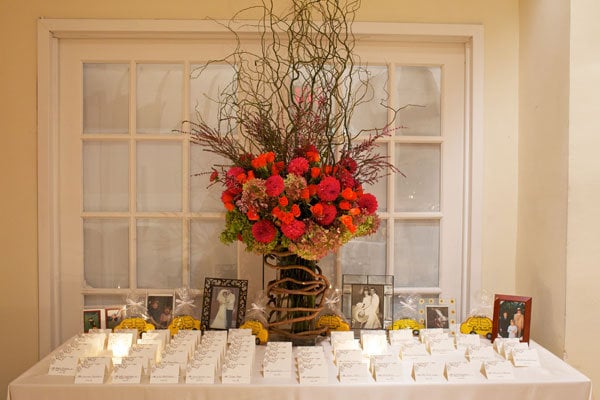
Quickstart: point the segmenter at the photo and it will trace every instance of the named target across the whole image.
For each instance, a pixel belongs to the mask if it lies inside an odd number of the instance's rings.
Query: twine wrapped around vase
[[[325,298],[324,294],[329,285],[329,281],[321,272],[315,261],[306,260],[288,251],[272,252],[264,256],[265,264],[276,270],[278,279],[268,282],[267,293],[270,298],[269,308],[270,312],[269,325],[269,331],[291,339],[299,339],[313,337],[326,333],[328,327],[315,328],[315,320],[318,314],[323,310]]]

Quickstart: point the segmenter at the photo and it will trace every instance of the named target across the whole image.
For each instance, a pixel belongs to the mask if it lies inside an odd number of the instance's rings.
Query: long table
[[[53,354],[48,355],[11,383],[8,388],[8,400],[67,400],[71,399],[82,400],[158,400],[171,399],[202,400],[206,399],[219,400],[271,399],[282,400],[331,400],[404,399],[485,400],[529,399],[542,400],[592,400],[591,380],[538,344],[532,343],[539,353],[541,367],[527,367],[515,368],[515,379],[501,382],[488,380],[482,375],[475,383],[416,383],[409,374],[395,383],[372,382],[357,384],[341,384],[337,378],[335,366],[331,363],[328,384],[301,385],[295,377],[288,379],[264,379],[260,371],[260,365],[265,346],[257,346],[256,365],[251,385],[228,385],[217,383],[210,385],[186,384],[182,376],[179,384],[150,385],[147,376],[138,384],[113,385],[108,383],[102,384],[75,385],[73,377],[59,376],[49,376],[47,372]]]

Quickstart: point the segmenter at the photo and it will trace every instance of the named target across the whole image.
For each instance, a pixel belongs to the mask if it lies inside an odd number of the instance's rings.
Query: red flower
[[[355,173],[357,169],[357,165],[356,161],[349,157],[344,157],[339,163],[340,165],[351,173]]]
[[[297,220],[293,220],[291,223],[282,225],[281,228],[282,233],[288,238],[293,241],[298,239],[304,234],[306,229],[305,224],[301,221]]]
[[[226,190],[222,192],[221,197],[221,201],[224,203],[229,203],[233,202],[234,197],[230,190]]]
[[[307,151],[306,154],[306,156],[310,162],[319,162],[320,160],[320,156],[318,152],[316,151]]]
[[[322,217],[323,213],[323,204],[319,203],[316,204],[310,207],[310,209],[313,215],[317,218],[318,218]]]
[[[310,192],[308,188],[304,188],[301,190],[300,197],[301,198],[305,200],[308,200],[310,196]]]
[[[284,196],[281,196],[278,201],[281,206],[284,207],[288,205],[289,203],[288,198]]]
[[[308,186],[309,193],[309,197],[314,195],[316,194],[318,190],[318,186],[313,184]]]
[[[356,194],[351,188],[347,187],[341,193],[342,197],[346,200],[347,200],[351,201],[356,199]]]
[[[340,220],[352,234],[353,233],[356,231],[356,226],[354,226],[352,219],[352,217],[348,215],[344,215],[340,217]]]
[[[301,215],[301,211],[298,205],[297,204],[293,204],[291,208],[291,212],[296,218],[300,216]]]
[[[360,214],[360,209],[358,208],[351,208],[348,213],[349,213],[349,215],[355,216]]]
[[[312,178],[314,179],[320,176],[321,172],[321,169],[318,167],[312,167],[310,171],[311,177]]]
[[[218,171],[213,169],[213,170],[210,176],[210,182],[214,182],[218,180],[219,174],[219,172]]]
[[[349,210],[351,209],[351,205],[348,201],[344,200],[343,200],[339,202],[339,208],[342,210]]]
[[[336,207],[330,204],[320,203],[322,208],[322,212],[320,216],[315,215],[317,223],[323,226],[331,225],[335,219],[337,215],[337,211]]]
[[[275,238],[277,230],[273,223],[267,220],[261,220],[253,224],[252,229],[252,233],[256,241],[263,243],[269,243]]]
[[[377,200],[375,196],[369,193],[365,193],[358,199],[358,203],[359,207],[365,211],[365,214],[370,215],[376,212],[378,205]]]
[[[337,176],[341,183],[343,187],[352,188],[356,185],[356,181],[352,175],[351,173],[346,170],[342,169],[338,174]]]
[[[267,195],[274,197],[279,196],[283,191],[285,187],[283,178],[277,174],[266,179],[265,186]]]
[[[248,219],[252,221],[256,221],[259,220],[259,216],[256,212],[255,210],[251,209],[246,213]]]
[[[309,164],[307,159],[302,157],[298,157],[291,160],[287,168],[288,172],[288,173],[300,176],[304,175],[308,170],[309,168]]]
[[[341,187],[340,182],[336,178],[332,177],[325,177],[319,184],[317,193],[320,199],[324,201],[334,201],[340,193]]]
[[[267,163],[275,161],[274,160],[274,153],[270,152],[269,153],[265,153],[261,154],[254,158],[251,162],[251,164],[254,169],[258,169],[263,168],[267,166]]]

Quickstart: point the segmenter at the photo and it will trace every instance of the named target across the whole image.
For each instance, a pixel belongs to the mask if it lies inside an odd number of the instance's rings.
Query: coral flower
[[[350,188],[345,188],[342,192],[341,194],[344,199],[347,200],[351,201],[356,199],[357,197],[356,193]]]
[[[301,190],[300,197],[300,198],[304,200],[308,200],[310,196],[310,192],[308,188],[304,188]]]
[[[356,225],[355,227],[352,221],[352,217],[348,215],[344,215],[340,217],[340,220],[352,234],[353,233],[356,231]]]
[[[259,216],[254,209],[250,209],[246,214],[249,220],[254,221],[255,221],[259,220]]]
[[[261,243],[268,243],[272,241],[275,237],[277,232],[276,228],[273,223],[267,220],[260,220],[252,225],[252,233],[255,240]]]
[[[291,208],[291,212],[296,218],[300,216],[301,215],[301,211],[298,205],[297,204],[293,204]]]
[[[348,201],[344,200],[343,200],[339,202],[339,205],[338,205],[341,210],[349,210],[351,209],[351,205]]]
[[[315,179],[315,178],[319,177],[321,173],[321,169],[318,167],[312,167],[310,170],[310,172],[311,178]]]
[[[312,205],[310,209],[313,215],[318,218],[319,216],[320,218],[323,214],[323,205],[320,203],[316,203],[318,204]]]

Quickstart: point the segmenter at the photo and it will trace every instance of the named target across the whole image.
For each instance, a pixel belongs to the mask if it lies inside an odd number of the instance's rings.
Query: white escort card
[[[484,362],[483,367],[485,374],[488,380],[500,381],[515,380],[514,370],[512,365],[509,361],[503,360],[497,360],[495,361],[488,361]]]
[[[143,362],[141,358],[137,357],[123,357],[120,364],[114,365],[111,376],[111,383],[116,384],[133,384],[131,383],[139,384],[141,381],[142,370],[143,366],[142,364]]]
[[[327,383],[329,378],[329,368],[325,362],[319,362],[313,359],[309,361],[299,361],[298,366],[298,370],[299,380],[301,384],[314,384]]]
[[[100,384],[104,383],[106,371],[110,366],[110,358],[106,357],[82,357],[79,361],[76,371],[74,383],[77,384]]]
[[[430,355],[427,351],[425,344],[417,342],[406,342],[400,349],[400,356],[403,361],[415,361],[427,359]]]
[[[107,349],[108,351],[112,351],[112,355],[115,357],[123,357],[128,355],[129,350],[133,343],[134,338],[133,334],[129,332],[125,333],[121,332],[110,334],[108,338]]]
[[[472,334],[459,334],[456,338],[456,347],[460,350],[465,350],[473,346],[480,346],[481,344],[481,340],[479,336],[480,335]]]
[[[186,384],[215,384],[215,366],[211,363],[206,363],[199,359],[193,359],[187,367],[186,372]]]
[[[188,346],[184,345],[177,345],[177,343],[171,342],[164,350],[161,355],[161,363],[170,362],[177,363],[182,367],[180,368],[185,368],[189,360],[190,356],[189,350]]]
[[[250,336],[252,335],[252,331],[251,329],[241,328],[233,328],[228,330],[228,343],[230,343],[235,340],[236,337],[241,336]]]
[[[482,377],[478,369],[475,369],[472,364],[466,361],[451,361],[446,363],[446,377],[449,382],[475,382],[482,379]]]
[[[221,379],[223,384],[250,384],[251,380],[252,364],[244,363],[238,363],[234,360],[227,359],[223,365]]]
[[[453,338],[447,336],[443,337],[439,337],[433,338],[428,341],[429,350],[431,355],[445,355],[455,351],[454,340]]]
[[[359,363],[363,361],[363,355],[361,349],[341,349],[336,351],[335,358],[335,362],[338,366],[343,363],[354,362]]]
[[[180,364],[177,362],[164,362],[164,361],[159,364],[154,365],[151,370],[150,379],[150,384],[175,384],[179,382]]]
[[[501,355],[506,359],[510,361],[512,353],[515,349],[528,349],[529,347],[528,343],[524,342],[514,341],[510,341],[512,342],[505,342],[503,345],[502,351]]]
[[[77,368],[79,358],[80,358],[79,354],[75,354],[61,351],[52,358],[48,371],[48,375],[59,376],[75,376]]]
[[[339,364],[339,379],[341,383],[367,383],[372,381],[372,377],[368,370],[367,364],[360,362],[346,362]]]
[[[80,343],[84,343],[85,345],[89,346],[93,354],[90,354],[90,356],[94,356],[98,354],[104,350],[106,343],[108,335],[105,333],[88,333],[86,334],[82,334],[76,337],[75,340]]]
[[[480,345],[468,347],[467,352],[467,356],[470,362],[477,362],[492,361],[496,359],[496,354],[494,351],[492,346],[488,345]]]
[[[371,334],[363,333],[361,339],[363,352],[368,355],[379,355],[389,353],[389,347],[387,339],[384,331],[383,334],[379,333],[375,334]]]
[[[377,382],[397,382],[402,378],[403,372],[402,364],[398,362],[376,362],[374,366],[374,377]]]
[[[331,331],[330,334],[330,340],[333,347],[334,343],[339,342],[354,341],[354,332],[352,331]]]
[[[416,382],[432,383],[433,382],[444,382],[444,370],[445,366],[444,362],[439,361],[435,360],[436,361],[415,361],[413,364],[413,376]]]
[[[524,348],[513,348],[511,355],[512,360],[515,367],[540,367],[539,355],[536,349]]]
[[[292,366],[292,342],[269,342],[266,349],[263,360],[263,374],[265,378],[288,378],[291,376]]]
[[[392,346],[397,346],[402,344],[402,343],[415,341],[416,340],[413,334],[413,329],[400,329],[398,330],[389,330],[389,341]]]

